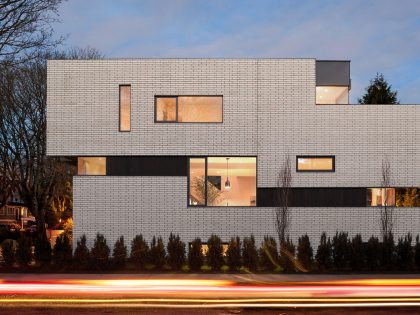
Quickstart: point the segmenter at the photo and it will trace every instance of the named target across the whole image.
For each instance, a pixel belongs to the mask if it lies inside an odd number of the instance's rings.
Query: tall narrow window
[[[119,95],[120,101],[119,99],[120,111],[120,131],[130,131],[131,129],[131,85],[120,85],[119,88]]]
[[[191,158],[189,161],[189,206],[201,206],[205,205],[206,187],[205,180],[205,176],[206,158]]]
[[[156,122],[167,122],[190,123],[219,123],[223,121],[223,96],[155,96],[155,112]]]
[[[79,157],[78,160],[78,175],[106,175],[106,158],[104,157]]]
[[[296,161],[296,171],[299,172],[335,172],[335,156],[297,156]]]

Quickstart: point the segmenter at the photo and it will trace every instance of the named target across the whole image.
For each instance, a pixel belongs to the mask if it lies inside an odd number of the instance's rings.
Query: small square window
[[[175,97],[158,97],[160,98],[156,98],[156,121],[163,122],[175,122],[177,119],[177,98]]]

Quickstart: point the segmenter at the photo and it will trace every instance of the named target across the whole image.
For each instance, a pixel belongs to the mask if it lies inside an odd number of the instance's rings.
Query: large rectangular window
[[[296,156],[296,171],[299,172],[335,172],[335,156]]]
[[[167,122],[190,123],[219,123],[223,121],[223,96],[155,96],[155,116],[156,122]]]
[[[120,131],[130,131],[131,129],[131,85],[120,85],[119,87],[119,91],[120,121]]]
[[[396,204],[396,192],[395,188],[368,188],[367,191],[367,206],[395,206]]]
[[[349,88],[346,86],[317,86],[316,89],[316,104],[320,105],[327,104],[349,104]]]
[[[106,158],[104,157],[79,157],[78,160],[78,175],[106,175]]]
[[[205,158],[189,158],[189,206],[256,206],[256,157],[207,157]]]

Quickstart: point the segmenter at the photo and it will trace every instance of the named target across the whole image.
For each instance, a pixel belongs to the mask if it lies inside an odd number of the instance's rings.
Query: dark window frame
[[[296,156],[296,172],[301,173],[334,173],[336,169],[335,156],[336,155],[300,155]],[[299,165],[298,160],[301,158],[309,159],[313,158],[317,158],[324,159],[331,158],[332,160],[332,169],[330,170],[299,170]]]
[[[132,109],[132,88],[131,84],[119,84],[119,132],[131,132],[131,125],[132,121],[131,117]],[[122,130],[121,127],[122,124],[121,123],[121,87],[126,87],[129,86],[130,88],[130,125],[129,130]]]
[[[190,208],[228,208],[232,207],[237,208],[254,208],[258,207],[258,196],[257,198],[258,192],[258,156],[254,155],[209,155],[207,156],[188,156],[187,159],[187,207]],[[207,178],[208,160],[209,156],[210,158],[217,157],[226,157],[233,158],[237,157],[250,158],[255,158],[256,168],[256,178],[255,185],[256,189],[255,204],[254,206],[211,206],[207,205]],[[190,159],[199,159],[201,158],[205,159],[205,200],[204,205],[189,205],[190,189]]]
[[[223,95],[155,95],[154,98],[154,122],[159,124],[161,123],[165,124],[166,123],[172,124],[170,123],[185,124],[220,124],[224,122],[224,99]],[[178,97],[221,97],[222,99],[222,118],[220,122],[182,122],[178,121],[179,103],[178,99],[180,98]],[[157,118],[157,99],[159,98],[175,98],[176,100],[176,120],[167,121],[159,120]]]

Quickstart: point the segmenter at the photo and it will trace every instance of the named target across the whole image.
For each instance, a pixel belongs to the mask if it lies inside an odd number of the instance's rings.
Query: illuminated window
[[[208,157],[206,158],[190,158],[189,163],[189,206],[201,206],[205,205],[210,206],[256,206],[256,157]]]
[[[129,85],[120,85],[119,89],[120,89],[119,93],[120,101],[119,100],[120,106],[120,131],[130,131],[131,127],[131,86]]]
[[[202,243],[201,250],[202,255],[205,256],[207,255],[209,248],[207,243]],[[227,255],[228,245],[229,247],[228,243],[222,243],[222,255],[225,256]]]
[[[317,86],[316,89],[316,104],[349,104],[349,88],[346,86]]]
[[[79,157],[78,160],[78,175],[106,175],[106,158],[104,157]]]
[[[156,100],[156,120],[159,122],[176,122],[177,118],[177,98],[175,97],[157,97]]]
[[[299,172],[335,172],[335,156],[298,156],[296,162],[296,171]]]
[[[396,193],[395,188],[368,188],[367,191],[367,205],[370,206],[395,206],[396,204]]]
[[[201,206],[205,205],[205,166],[206,162],[205,158],[191,158],[189,164],[189,206]]]
[[[167,96],[160,96],[155,98],[156,122],[177,122],[181,123],[183,122],[188,123],[192,122],[203,123],[215,122],[214,123],[222,122],[223,116],[223,96],[175,96],[171,97]]]

